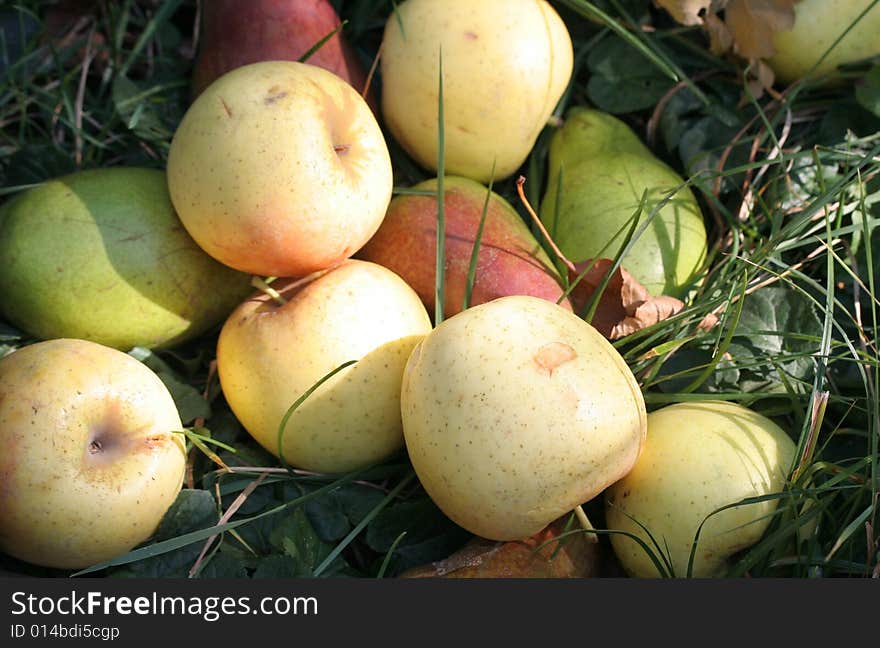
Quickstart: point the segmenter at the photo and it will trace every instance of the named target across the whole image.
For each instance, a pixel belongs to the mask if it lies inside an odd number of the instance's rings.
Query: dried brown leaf
[[[710,51],[714,54],[718,56],[725,54],[731,50],[733,45],[733,36],[725,22],[714,13],[708,13],[705,18],[704,28],[708,34],[710,41]]]
[[[746,71],[744,80],[751,95],[756,98],[762,97],[765,91],[772,92],[772,87],[775,79],[775,75],[772,69],[767,63],[762,60],[753,60]],[[745,105],[750,100],[745,95],[740,102],[740,106]]]
[[[602,335],[611,340],[615,340],[635,332],[669,317],[680,311],[684,305],[680,300],[665,295],[654,296],[630,274],[624,268],[618,268],[612,275],[601,297],[591,323]],[[592,260],[586,260],[576,265],[577,274],[570,274],[570,281],[574,282],[583,271],[592,265],[590,269],[578,282],[570,296],[575,313],[581,311],[601,284],[613,262],[609,259],[599,259],[593,264]]]
[[[712,329],[719,324],[720,320],[716,314],[712,313],[707,313],[698,325],[698,330],[704,331],[708,331]]]
[[[475,538],[463,548],[446,559],[408,570],[401,574],[400,578],[581,578],[595,576],[599,570],[599,545],[591,541],[586,534],[578,533],[568,535],[556,542],[551,542],[565,530],[567,517],[555,521],[541,532],[524,540],[508,542],[496,542],[481,538]]]
[[[795,0],[729,0],[725,12],[725,21],[734,38],[734,51],[742,57],[748,59],[768,58],[774,55],[773,36],[776,31],[789,30],[793,27],[795,18],[794,9]]]
[[[700,13],[703,12],[709,13],[712,4],[712,0],[654,0],[655,5],[665,9],[675,20],[684,25],[699,25],[703,23]]]

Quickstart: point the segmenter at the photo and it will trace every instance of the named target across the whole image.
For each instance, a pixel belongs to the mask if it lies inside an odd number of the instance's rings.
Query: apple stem
[[[589,532],[595,531],[595,528],[588,518],[581,505],[579,505],[573,509],[582,529]],[[598,537],[596,533],[587,533],[586,535],[591,543],[598,543]]]
[[[251,285],[262,291],[269,296],[280,305],[284,305],[288,302],[281,296],[279,292],[270,286],[268,282],[261,277],[254,275],[251,279]],[[275,279],[275,277],[269,277],[269,281]]]
[[[520,175],[516,182],[517,190],[519,196],[530,216],[535,224],[539,229],[553,251],[556,255],[570,271],[577,275],[578,272],[575,266],[561,251],[552,239],[526,197],[523,188],[526,178]]]

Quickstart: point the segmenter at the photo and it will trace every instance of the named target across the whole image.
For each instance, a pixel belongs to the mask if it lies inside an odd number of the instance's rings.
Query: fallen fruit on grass
[[[579,106],[569,111],[563,126],[552,135],[549,153],[549,171],[547,189],[540,205],[540,216],[553,240],[570,260],[576,263],[595,258],[614,258],[622,248],[645,193],[647,198],[640,213],[637,229],[653,218],[622,260],[622,266],[653,295],[681,296],[700,270],[706,254],[706,233],[701,212],[693,194],[676,172],[656,157],[624,122],[609,114]]]
[[[185,465],[185,446],[179,433],[183,428],[174,401],[163,383],[149,368],[123,352],[85,340],[58,339],[27,345],[0,360],[0,481],[0,550],[21,560],[43,566],[69,569],[82,568],[116,557],[149,538],[181,489]]]
[[[381,110],[390,133],[419,164],[436,172],[438,161],[438,101],[440,61],[442,49],[445,171],[487,183],[493,175],[497,181],[510,175],[524,162],[569,82],[573,69],[573,48],[565,23],[546,0],[405,0],[390,13],[383,34],[381,64],[382,85]]]
[[[628,472],[636,461],[645,437],[645,407],[640,388],[623,358],[594,328],[569,311],[546,300],[530,296],[508,296],[466,310],[442,322],[414,349],[404,371],[401,398],[405,443],[418,478],[438,507],[457,524],[478,536],[494,540],[518,540],[533,535],[564,514],[592,498]]]
[[[379,227],[391,197],[392,169],[386,142],[373,113],[355,89],[335,74],[313,65],[289,61],[265,61],[236,68],[213,82],[189,107],[173,137],[168,160],[168,180],[171,197],[181,219],[193,238],[215,259],[244,272],[266,276],[299,277],[333,266],[356,252]]]
[[[550,260],[521,217],[506,200],[477,182],[464,177],[446,176],[444,182],[445,256],[444,293],[444,314],[450,316],[462,310],[472,255],[488,194],[488,205],[481,237],[470,305],[477,305],[506,295],[531,295],[557,302],[563,294],[558,275]],[[380,264],[394,271],[416,290],[430,312],[434,312],[435,298],[437,215],[438,201],[436,195],[405,193],[393,198],[380,228],[357,256]],[[413,192],[437,191],[437,179],[429,179],[412,187]]]
[[[564,516],[533,536],[520,540],[501,543],[474,536],[464,547],[447,558],[407,570],[401,574],[399,578],[583,578],[596,576],[600,569],[600,547],[575,525],[571,527],[571,516]]]
[[[795,453],[795,444],[785,432],[769,419],[738,404],[719,401],[702,401],[669,405],[648,415],[648,436],[643,453],[630,473],[606,491],[606,521],[608,529],[628,532],[642,539],[654,553],[667,552],[675,577],[685,576],[696,532],[700,530],[692,573],[693,577],[710,577],[723,575],[728,559],[737,552],[750,547],[760,539],[770,523],[779,501],[773,498],[728,509],[709,517],[716,510],[745,499],[783,492]],[[612,546],[625,570],[633,577],[656,577],[661,575],[644,549],[630,537],[616,533],[611,535]],[[659,545],[659,550],[649,538],[649,533]]]
[[[880,4],[875,4],[862,18],[858,18],[868,7],[870,0],[801,0],[794,5],[795,21],[793,29],[775,32],[772,42],[777,53],[767,61],[779,82],[790,83],[804,77],[816,65],[810,76],[829,75],[829,81],[839,80],[840,76],[837,68],[843,64],[852,63],[880,54]],[[834,44],[852,24],[856,23],[840,42]],[[820,59],[833,44],[835,46],[820,63]]]
[[[349,471],[385,458],[403,446],[400,407],[400,384],[404,366],[413,347],[431,330],[430,318],[417,295],[400,277],[380,265],[351,259],[334,268],[297,282],[273,282],[284,304],[261,292],[250,298],[231,314],[220,334],[217,349],[218,374],[224,394],[234,414],[253,437],[269,451],[279,457],[279,427],[288,408],[323,377],[350,360],[358,361],[332,376],[303,401],[284,427],[281,456],[294,467],[329,473]]]
[[[201,26],[198,55],[194,66],[192,84],[195,97],[216,79],[235,68],[256,62],[272,60],[299,60],[335,30],[341,29],[341,20],[329,0],[212,0],[202,7]],[[330,71],[348,82],[359,92],[363,90],[366,80],[366,75],[355,53],[341,32],[337,32],[309,55],[307,62]]]
[[[0,311],[9,321],[37,338],[81,338],[125,350],[135,346],[158,347],[174,345],[195,336],[220,323],[251,290],[248,276],[217,263],[196,244],[183,227],[169,200],[165,174],[159,170],[118,167],[83,171],[48,181],[17,196],[0,210]]]

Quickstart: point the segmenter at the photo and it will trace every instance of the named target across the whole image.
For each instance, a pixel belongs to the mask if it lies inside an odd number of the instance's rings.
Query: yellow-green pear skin
[[[550,4],[544,0],[405,0],[390,12],[384,31],[380,63],[383,87],[381,98],[382,116],[392,136],[422,166],[436,172],[438,161],[438,104],[441,54],[442,50],[445,172],[466,177],[484,183],[509,177],[526,159],[571,79],[573,68],[573,47],[566,25]]]
[[[880,55],[880,4],[876,4],[857,22],[860,16],[871,4],[873,0],[801,0],[794,5],[795,21],[792,29],[775,32],[772,42],[777,52],[767,61],[779,82],[790,83],[800,79],[809,73],[813,76],[829,75],[828,81],[832,83],[839,80],[838,66],[875,56]],[[856,23],[840,42],[833,44],[853,23]],[[820,63],[820,59],[832,45],[835,46]],[[817,63],[816,70],[810,72]]]
[[[291,466],[326,473],[347,472],[381,460],[404,447],[399,398],[403,369],[413,347],[431,330],[430,318],[416,292],[397,275],[383,266],[360,260],[348,260],[333,268],[296,282],[288,280],[272,283],[286,303],[281,305],[262,292],[243,302],[230,316],[220,332],[217,349],[217,368],[223,392],[234,414],[253,438],[270,452],[279,456],[278,429],[288,408],[327,374],[353,359],[356,363],[341,370],[310,394],[293,413],[284,429],[281,454]]]
[[[549,152],[547,187],[540,206],[540,216],[551,237],[565,255],[574,263],[599,257],[614,258],[622,247],[646,190],[647,199],[640,215],[639,228],[646,223],[661,202],[675,192],[671,199],[662,206],[622,260],[622,266],[654,295],[662,294],[681,297],[700,271],[706,255],[707,239],[702,213],[692,192],[676,172],[653,154],[623,121],[604,112],[579,106],[569,111],[563,126],[552,135]]]
[[[406,446],[416,474],[430,497],[449,518],[475,535],[498,541],[521,540],[542,530],[550,522],[595,497],[610,484],[624,476],[633,467],[646,437],[646,411],[640,387],[623,358],[593,327],[567,309],[538,297],[520,295],[503,297],[469,308],[443,321],[413,350],[405,369],[400,397]]]
[[[693,540],[702,522],[709,517],[700,531],[692,575],[699,578],[722,576],[732,555],[755,544],[762,537],[780,500],[771,498],[757,503],[734,507],[708,517],[713,511],[748,498],[783,492],[796,451],[795,444],[785,431],[768,418],[738,404],[720,401],[701,401],[671,405],[649,413],[646,447],[631,472],[608,489],[605,495],[606,525],[609,530],[630,532],[657,551],[648,534],[667,552],[676,578],[686,576]],[[643,548],[635,540],[615,532],[610,536],[613,549],[626,572],[635,577],[657,577],[661,575]]]
[[[12,323],[37,338],[81,338],[123,350],[136,346],[165,347],[181,343],[219,324],[251,290],[249,276],[217,263],[196,244],[179,221],[170,200],[164,171],[144,168],[115,167],[81,171],[42,183],[10,200],[0,213],[0,312]]]

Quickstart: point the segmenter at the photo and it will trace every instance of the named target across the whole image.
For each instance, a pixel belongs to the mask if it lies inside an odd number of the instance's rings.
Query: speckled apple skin
[[[736,403],[717,401],[703,401],[666,406],[648,415],[648,436],[644,451],[631,472],[606,491],[606,522],[608,529],[631,532],[653,547],[648,535],[636,522],[642,523],[669,555],[676,577],[685,576],[695,534],[700,524],[715,510],[747,498],[782,492],[795,454],[795,444],[785,432],[769,419]],[[700,532],[692,576],[704,578],[721,575],[730,556],[758,542],[771,520],[779,500],[770,500],[733,508],[710,517]],[[610,541],[625,571],[636,577],[656,577],[660,575],[647,553],[632,539],[620,534],[613,534]]]
[[[790,83],[799,79],[808,73],[815,64],[819,64],[811,76],[828,75],[829,84],[842,81],[836,67],[880,54],[880,5],[875,5],[830,52],[820,64],[818,60],[850,26],[867,7],[872,0],[801,0],[794,5],[795,21],[792,30],[782,30],[774,33],[772,42],[777,52],[766,61],[773,70],[778,81]]]
[[[290,61],[264,61],[236,68],[213,82],[190,106],[173,136],[166,170],[171,198],[185,227],[200,246],[218,261],[242,271],[265,276],[299,277],[325,269],[353,255],[379,227],[391,197],[392,169],[386,142],[374,115],[359,93],[338,76],[318,66]]]
[[[438,97],[440,54],[442,49],[445,171],[487,183],[494,174],[496,181],[509,176],[525,161],[570,80],[573,69],[573,47],[567,27],[549,3],[542,0],[406,0],[390,12],[384,31],[380,63],[383,85],[381,108],[387,127],[396,140],[425,168],[438,170]]]
[[[83,568],[125,553],[150,537],[182,486],[185,464],[185,446],[179,433],[183,428],[173,399],[160,379],[147,367],[125,353],[95,343],[73,339],[57,339],[25,346],[0,360],[0,514],[0,551],[36,565],[68,569]]]
[[[501,541],[521,539],[538,532],[553,520],[588,501],[632,469],[644,442],[646,427],[645,405],[639,386],[622,357],[594,328],[568,310],[538,297],[509,295],[466,310],[442,322],[414,350],[404,372],[401,401],[406,446],[419,480],[440,509],[459,525],[479,536]]]
[[[257,294],[232,313],[220,333],[217,350],[218,372],[223,392],[235,416],[262,446],[295,467],[327,473],[343,472],[360,468],[387,457],[404,446],[400,410],[400,385],[404,366],[413,347],[431,330],[431,321],[417,294],[398,276],[380,265],[360,260],[350,260],[301,284],[273,285],[288,302],[281,307],[265,294]],[[358,362],[342,370],[314,391],[291,416],[285,428],[281,454],[278,445],[278,429],[285,412],[299,397],[329,372],[352,359]]]

